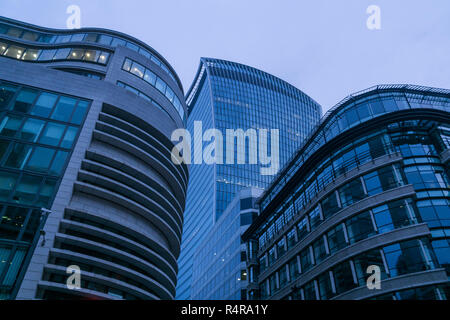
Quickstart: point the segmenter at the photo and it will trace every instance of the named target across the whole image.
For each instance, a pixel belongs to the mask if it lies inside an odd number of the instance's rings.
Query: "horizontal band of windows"
[[[0,34],[4,34],[8,36],[29,41],[52,44],[68,43],[73,42],[79,42],[96,43],[113,47],[123,46],[139,53],[149,59],[160,67],[176,82],[175,77],[166,65],[158,58],[147,50],[139,46],[134,43],[115,36],[105,35],[107,34],[91,33],[84,33],[64,34],[58,35],[33,31],[14,26],[10,26],[0,22]]]
[[[355,126],[388,113],[405,110],[410,110],[418,108],[424,108],[440,110],[447,110],[450,105],[450,99],[447,97],[434,96],[421,93],[397,92],[396,91],[377,93],[364,99],[352,100],[354,102],[339,105],[340,110],[336,115],[326,114],[304,141],[303,145],[299,150],[298,155],[293,158],[288,166],[279,175],[283,175],[283,180],[277,177],[275,182],[269,189],[262,199],[260,204],[261,210],[265,209],[276,195],[291,179],[296,172],[295,168],[300,168],[316,151],[341,133]]]
[[[72,60],[95,63],[106,65],[109,59],[110,53],[105,51],[91,49],[75,48],[45,49],[35,49],[11,44],[4,42],[0,42],[0,55],[11,58],[24,61],[35,61],[44,62],[66,60]]]
[[[149,84],[154,87],[166,97],[175,108],[177,112],[180,116],[184,123],[186,123],[186,116],[182,104],[172,89],[168,86],[164,80],[163,80],[150,70],[142,65],[130,59],[126,58],[122,66],[122,69],[134,75],[143,80]]]
[[[122,88],[123,88],[128,91],[133,93],[140,97],[149,102],[162,111],[167,115],[175,122],[175,119],[158,103],[153,99],[148,96],[141,91],[136,89],[133,87],[121,81],[117,81],[117,85]]]

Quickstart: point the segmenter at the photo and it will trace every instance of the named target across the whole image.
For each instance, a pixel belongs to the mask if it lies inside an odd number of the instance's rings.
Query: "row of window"
[[[402,199],[385,204],[360,213],[327,230],[324,234],[307,247],[300,252],[300,258],[303,272],[309,270],[313,265],[317,265],[329,256],[348,246],[372,236],[384,233],[406,226],[418,223],[421,219],[418,217],[411,199]],[[287,234],[286,238],[282,238],[277,244],[268,251],[268,253],[260,258],[260,271],[263,272],[267,267],[272,265],[288,251],[304,238],[310,228],[308,219],[304,219]]]
[[[71,148],[78,132],[78,128],[74,126],[70,126],[50,121],[46,121],[21,115],[11,115],[0,117],[4,119],[0,123],[0,136],[7,137],[14,139],[18,139],[26,142],[43,144],[51,146],[69,149]],[[0,155],[4,154],[0,150]]]
[[[385,134],[376,134],[371,137],[366,137],[357,140],[349,144],[325,160],[306,177],[298,186],[292,196],[288,197],[288,200],[280,206],[277,215],[273,215],[260,229],[270,229],[272,225],[278,224],[279,229],[283,228],[280,222],[273,221],[276,219],[285,223],[289,222],[294,215],[294,212],[298,212],[314,199],[319,192],[332,182],[347,172],[361,165],[379,157],[392,152],[395,148],[389,141],[389,137]],[[270,232],[268,240],[272,234]]]
[[[80,125],[84,119],[90,103],[87,101],[59,95],[47,92],[41,92],[37,90],[29,88],[20,88],[16,86],[0,82],[0,110],[9,110],[22,113],[28,113],[34,116],[51,119],[57,121],[69,122],[76,125]]]
[[[23,241],[31,243],[35,236],[40,222],[41,213],[40,210],[26,208],[21,206],[0,206],[0,238],[11,240]]]
[[[109,52],[94,49],[72,48],[48,49],[35,49],[9,44],[4,42],[0,42],[0,55],[1,55],[19,60],[30,61],[39,61],[43,62],[61,60],[73,60],[90,62],[105,65],[107,64],[110,54]]]
[[[418,108],[432,108],[440,110],[446,110],[450,104],[450,99],[444,97],[440,97],[429,95],[407,93],[387,92],[360,99],[347,105],[336,115],[328,119],[329,121],[320,132],[312,131],[307,143],[295,163],[291,164],[283,178],[278,181],[276,185],[264,197],[261,202],[261,209],[264,210],[273,198],[290,179],[297,169],[302,166],[305,161],[310,158],[312,154],[327,142],[351,127],[375,117],[382,115],[388,112]]]
[[[32,31],[0,23],[0,34],[5,34],[9,36],[29,41],[53,44],[76,42],[83,42],[96,43],[113,47],[124,46],[133,50],[141,54],[152,61],[163,69],[176,82],[174,77],[165,64],[161,62],[161,60],[147,50],[129,41],[127,41],[118,37],[95,33],[80,33],[60,35],[55,35]]]
[[[147,101],[151,103],[160,110],[162,111],[175,121],[171,115],[158,103],[147,95],[141,91],[136,89],[135,88],[120,81],[117,81],[117,85],[122,88],[126,89],[126,90],[135,94]]]
[[[332,267],[298,289],[294,289],[292,293],[292,298],[296,299],[313,300],[327,300],[337,295],[341,294],[358,287],[366,286],[368,278],[372,274],[367,271],[369,266],[375,266],[379,268],[381,273],[381,280],[407,274],[424,271],[437,268],[439,265],[433,253],[430,243],[427,239],[414,239],[389,245],[362,253],[351,258]],[[301,254],[300,259],[294,258],[265,281],[261,285],[261,298],[267,298],[297,279],[304,272]]]
[[[146,68],[140,64],[130,59],[126,58],[123,64],[122,69],[142,79],[154,87],[164,95],[170,102],[175,108],[183,121],[184,122],[186,121],[185,114],[182,104],[172,89],[163,80],[150,70]]]
[[[0,139],[0,162],[0,166],[6,168],[30,171],[36,173],[49,174],[47,175],[57,176],[61,175],[68,158],[69,152],[60,150],[27,144],[10,142],[6,140]]]
[[[395,164],[390,166],[383,167],[367,174],[361,177],[355,178],[339,188],[337,192],[333,192],[327,196],[310,212],[304,218],[301,223],[305,231],[308,225],[308,232],[313,230],[324,220],[335,214],[342,209],[347,207],[365,198],[388,190],[400,186],[404,184],[399,165]],[[292,203],[290,207],[271,224],[267,230],[259,238],[260,249],[277,234],[301,210],[296,210],[296,203]]]
[[[36,176],[23,173],[22,174],[18,173],[8,172],[2,171],[4,172],[0,172],[0,201],[26,205],[40,207],[48,207],[55,191],[57,180],[49,177],[45,178],[40,176]]]

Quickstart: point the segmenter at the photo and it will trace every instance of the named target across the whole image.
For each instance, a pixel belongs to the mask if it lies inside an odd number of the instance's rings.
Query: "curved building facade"
[[[195,139],[203,139],[196,131],[200,123],[203,130],[218,129],[225,137],[228,130],[236,131],[242,130],[243,134],[255,129],[255,137],[260,129],[270,130],[274,129],[279,130],[279,169],[283,166],[294,153],[302,141],[321,117],[321,107],[314,100],[298,89],[286,82],[272,75],[252,67],[237,63],[213,58],[202,58],[195,78],[186,96],[189,113],[187,128]],[[258,143],[259,149],[253,144],[249,142],[252,135],[248,135],[243,143],[245,150],[238,151],[237,138],[232,141],[227,140],[227,146],[234,145],[234,163],[225,162],[216,164],[194,163],[190,166],[190,175],[187,204],[184,217],[182,250],[179,262],[180,270],[177,291],[177,299],[192,299],[191,289],[193,269],[198,268],[193,263],[197,248],[233,199],[240,189],[250,187],[265,188],[275,176],[261,174],[261,168],[275,164],[250,163],[250,156],[261,155],[261,137]],[[266,141],[272,141],[273,133],[269,132]],[[266,151],[271,149],[270,142],[267,142]],[[241,156],[245,159],[244,163],[238,163]],[[202,274],[204,270],[197,270],[198,274]],[[205,297],[196,296],[200,299]]]
[[[259,200],[260,215],[243,236],[247,244],[248,293],[250,299],[293,299],[316,300],[339,299],[449,299],[450,251],[450,189],[449,170],[450,148],[450,90],[404,85],[381,85],[350,96],[330,110],[298,151],[297,155],[283,170]],[[375,283],[369,277],[375,274],[381,281],[378,287],[372,288]]]
[[[173,299],[175,295],[183,218],[188,177],[188,166],[174,164],[171,159],[172,143],[169,138],[174,130],[185,126],[187,112],[181,84],[174,70],[160,54],[143,42],[122,33],[101,29],[56,30],[39,27],[1,17],[0,22],[0,199],[0,256],[8,263],[0,266],[0,292],[3,299]],[[78,267],[81,271],[81,289],[70,290],[66,280]]]

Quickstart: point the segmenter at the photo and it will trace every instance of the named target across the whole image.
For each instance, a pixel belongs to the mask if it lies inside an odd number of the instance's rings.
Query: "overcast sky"
[[[166,58],[180,76],[186,92],[189,87],[197,69],[200,57],[215,57],[243,63],[263,70],[279,77],[302,90],[322,105],[324,112],[349,94],[377,84],[392,83],[403,83],[450,88],[450,0],[309,0],[101,0],[0,0],[0,15],[47,27],[66,28],[67,6],[74,4],[81,8],[81,26],[114,29],[131,35],[149,44]],[[381,8],[381,30],[369,30],[365,24],[369,16],[366,12],[367,7],[373,4]]]

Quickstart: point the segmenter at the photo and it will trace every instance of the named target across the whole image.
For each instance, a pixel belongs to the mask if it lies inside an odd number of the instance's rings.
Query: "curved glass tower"
[[[181,84],[175,72],[165,59],[153,49],[139,40],[121,33],[102,29],[55,30],[35,26],[1,17],[0,25],[0,259],[6,262],[0,265],[0,293],[2,298],[36,299],[174,299],[183,216],[189,169],[185,165],[177,166],[171,161],[172,143],[169,136],[175,129],[184,127],[187,113]],[[80,290],[73,290],[67,285],[67,268],[81,271]]]
[[[321,108],[317,103],[298,89],[274,76],[248,66],[218,59],[202,58],[197,74],[186,97],[189,113],[187,128],[191,131],[194,139],[200,138],[194,128],[196,122],[201,122],[203,131],[212,128],[218,129],[225,136],[227,129],[234,130],[242,129],[245,133],[248,129],[279,129],[279,166],[283,165],[299,146],[302,140],[317,122],[321,114]],[[197,247],[214,223],[218,219],[239,190],[245,187],[266,187],[273,177],[272,175],[261,175],[259,164],[250,164],[249,153],[258,151],[250,146],[245,152],[246,164],[191,164],[188,197],[184,220],[182,248],[179,263],[180,268],[177,289],[177,299],[190,299],[193,258]],[[237,139],[234,143],[236,151]]]
[[[450,90],[404,85],[380,85],[349,96],[331,110],[260,199],[260,215],[243,236],[247,243],[248,290],[250,299],[302,299],[307,300],[348,299],[449,299],[450,251],[450,188],[449,171],[450,149]],[[379,285],[373,279],[380,280]]]

